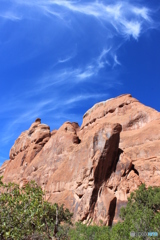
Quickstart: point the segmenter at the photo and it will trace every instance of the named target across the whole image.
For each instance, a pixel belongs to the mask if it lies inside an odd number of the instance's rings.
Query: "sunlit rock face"
[[[31,180],[35,180],[46,191],[46,198],[49,202],[63,204],[74,213],[74,221],[94,222],[98,224],[102,223],[106,225],[111,225],[119,220],[119,213],[121,206],[126,206],[127,198],[142,182],[149,186],[160,186],[160,113],[155,110],[144,105],[130,95],[126,94],[104,102],[98,103],[85,113],[81,127],[76,123],[65,122],[58,130],[50,132],[50,128],[38,119],[31,125],[30,129],[22,133],[11,149],[10,154],[10,160],[4,164],[0,170],[0,173],[4,175],[4,182],[13,181],[22,185]]]

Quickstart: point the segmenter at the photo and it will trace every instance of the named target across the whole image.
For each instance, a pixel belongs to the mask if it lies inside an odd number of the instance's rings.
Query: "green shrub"
[[[121,208],[120,215],[122,221],[115,224],[112,228],[106,227],[91,226],[87,226],[81,223],[77,223],[74,228],[70,229],[69,235],[71,240],[93,240],[91,239],[100,240],[120,240],[125,239],[123,240],[136,239],[150,239],[147,237],[139,237],[138,235],[134,238],[130,236],[130,232],[133,231],[137,234],[140,233],[157,232],[160,237],[160,187],[151,187],[147,188],[143,183],[135,192],[131,193],[130,197],[128,198],[128,202],[126,208]],[[152,237],[152,239],[158,240],[160,238]]]
[[[1,191],[0,198],[0,239],[11,239],[19,240],[28,239],[52,239],[56,225],[59,227],[61,222],[71,225],[71,219],[72,215],[68,209],[64,209],[62,204],[60,207],[56,204],[52,205],[52,204],[44,200],[44,194],[41,188],[36,183],[32,181],[28,183],[25,187],[21,189],[18,185],[13,183],[5,184],[4,185],[0,178],[0,187]]]
[[[139,232],[157,232],[160,237],[160,187],[150,187],[148,188],[143,184],[134,192],[129,196],[126,208],[121,208],[120,215],[122,222],[119,222],[111,228],[104,226],[100,226],[92,225],[88,226],[79,222],[72,226],[71,220],[72,216],[68,209],[64,209],[63,205],[59,206],[56,204],[52,205],[52,204],[44,200],[44,194],[41,188],[36,183],[32,181],[25,186],[25,188],[19,188],[19,186],[13,183],[3,184],[0,177],[0,192],[1,190],[0,199],[0,240],[26,240],[35,239],[40,240],[51,239],[55,235],[57,240],[110,240],[149,239],[146,237],[139,237],[137,236],[134,238],[130,236],[130,231]],[[152,239],[158,240],[158,237],[152,237]]]
[[[130,232],[133,231],[136,233],[149,232],[157,232],[160,237],[160,187],[150,187],[146,188],[145,184],[142,184],[135,192],[131,193],[130,197],[128,198],[128,202],[126,208],[122,207],[120,211],[120,216],[124,222],[118,223],[112,228],[112,235],[111,239],[117,239],[115,240],[122,239],[132,239],[134,238],[130,236]],[[138,237],[137,235],[136,239],[148,239],[145,237]],[[152,237],[152,239],[157,239],[157,237]]]
[[[88,226],[79,222],[73,227],[75,228],[70,229],[69,235],[71,240],[104,240],[110,239],[110,231],[109,227],[101,226],[101,227],[99,226],[93,225]]]

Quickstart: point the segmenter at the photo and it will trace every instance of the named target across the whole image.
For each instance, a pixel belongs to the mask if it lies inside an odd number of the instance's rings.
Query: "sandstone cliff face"
[[[4,175],[4,172],[8,164],[9,160],[6,160],[2,165],[0,168],[0,177]]]
[[[11,149],[10,152],[9,157],[10,155],[10,160],[7,165],[5,170],[4,179],[4,180],[8,181],[12,181],[19,182],[20,180],[23,176],[24,169],[30,164],[37,154],[38,154],[49,139],[51,135],[49,126],[45,124],[41,124],[41,120],[40,119],[36,119],[36,120],[27,131],[21,133],[21,134]]]
[[[155,110],[145,106],[128,94],[97,104],[86,113],[83,118],[83,122],[80,128],[77,123],[66,122],[57,130],[51,132],[47,125],[41,123],[39,118],[33,123],[28,131],[23,132],[12,147],[10,153],[10,159],[0,171],[3,173],[5,182],[12,181],[22,184],[32,179],[39,183],[46,192],[46,200],[53,202],[64,203],[74,214],[74,220],[88,221],[92,220],[99,225],[101,219],[105,225],[111,225],[119,220],[119,211],[121,206],[125,205],[130,192],[134,190],[143,182],[148,186],[160,186],[160,113]]]

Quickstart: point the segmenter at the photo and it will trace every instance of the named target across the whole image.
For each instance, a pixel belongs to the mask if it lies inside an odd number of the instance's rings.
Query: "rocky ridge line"
[[[111,225],[119,220],[119,211],[120,207],[126,205],[127,199],[130,193],[134,190],[143,182],[148,186],[160,186],[160,113],[153,109],[142,104],[136,99],[129,94],[126,94],[110,100],[96,104],[84,115],[81,128],[75,123],[66,122],[57,130],[50,132],[50,128],[46,125],[41,123],[40,119],[36,120],[27,131],[23,132],[12,147],[10,153],[10,160],[0,169],[0,173],[4,175],[4,182],[13,181],[22,185],[31,180],[35,180],[46,192],[46,200],[53,202],[64,203],[74,214],[74,220],[88,222],[92,220],[98,225],[102,220],[105,225]]]

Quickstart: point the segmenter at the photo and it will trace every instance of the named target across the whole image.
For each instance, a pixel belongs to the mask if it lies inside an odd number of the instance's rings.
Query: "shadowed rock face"
[[[91,219],[98,225],[102,220],[105,225],[111,225],[119,220],[119,215],[120,207],[126,205],[128,195],[139,186],[143,181],[148,186],[160,186],[160,113],[155,110],[145,106],[128,94],[97,104],[86,113],[83,118],[83,122],[80,128],[77,123],[66,122],[57,130],[51,132],[48,126],[44,124],[38,119],[31,125],[30,129],[22,133],[11,149],[10,154],[10,160],[1,167],[0,173],[4,175],[4,182],[13,181],[22,185],[31,180],[35,180],[46,192],[46,199],[52,203],[57,202],[60,204],[64,203],[67,208],[74,213],[74,221],[80,220],[89,222]]]

